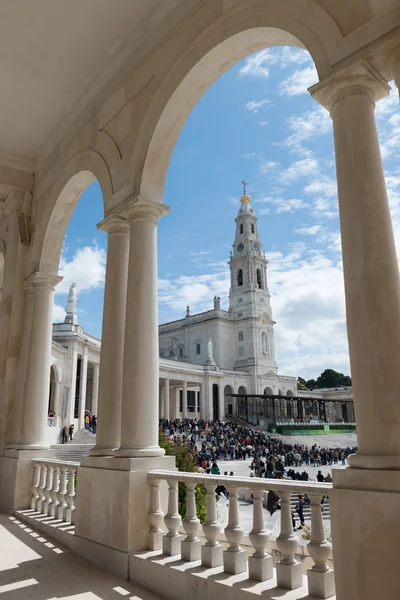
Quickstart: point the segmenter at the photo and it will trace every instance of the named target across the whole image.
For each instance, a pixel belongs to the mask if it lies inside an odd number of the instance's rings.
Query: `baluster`
[[[291,492],[285,491],[281,493],[281,531],[276,541],[278,548],[282,555],[281,560],[276,564],[277,576],[277,583],[279,587],[291,590],[295,589],[303,585],[301,563],[295,559],[295,554],[299,544],[296,536],[293,531],[290,502]]]
[[[308,552],[314,562],[313,567],[307,571],[308,580],[309,594],[318,598],[329,598],[335,594],[334,571],[328,566],[327,561],[331,552],[331,544],[326,540],[325,535],[321,505],[322,492],[312,492],[308,494],[311,501],[311,540],[308,546]]]
[[[160,480],[151,480],[150,512],[148,517],[151,527],[149,534],[150,541],[149,544],[151,550],[158,550],[162,549],[163,531],[161,527],[163,521],[164,513],[161,508],[160,489],[161,484]]]
[[[215,567],[223,565],[223,548],[221,544],[217,539],[221,528],[216,517],[216,513],[215,482],[213,483],[205,484],[207,495],[206,499],[207,517],[202,527],[206,543],[201,548],[201,557],[202,565],[208,567]]]
[[[249,538],[255,551],[252,556],[248,558],[249,566],[249,578],[258,581],[266,581],[273,577],[273,557],[267,553],[266,548],[269,537],[264,525],[263,506],[263,490],[252,490],[253,496],[253,528],[249,535]]]
[[[180,554],[181,550],[181,535],[177,532],[181,524],[181,517],[178,511],[178,482],[176,481],[168,480],[168,489],[169,493],[168,498],[168,511],[164,519],[168,532],[163,539],[163,553],[172,556]]]
[[[186,517],[183,522],[183,526],[186,533],[186,537],[182,542],[182,549],[181,554],[182,560],[189,561],[196,561],[201,559],[201,543],[196,534],[200,526],[200,521],[197,517],[196,510],[195,487],[195,483],[187,483]]]
[[[229,507],[228,524],[225,530],[225,536],[229,544],[228,548],[223,553],[224,571],[228,573],[237,574],[244,572],[247,568],[247,552],[239,545],[244,535],[244,529],[240,526],[239,519],[237,487],[228,486],[227,489],[229,493]]]
[[[39,486],[40,478],[40,464],[36,462],[33,462],[33,471],[31,491],[32,493],[30,507],[33,510],[35,510],[37,501],[39,498],[38,490]]]
[[[52,463],[47,463],[46,482],[45,487],[43,491],[45,498],[45,500],[42,506],[42,514],[49,514],[49,508],[51,504],[52,500],[50,494],[52,489],[53,479],[53,473],[54,467]]]
[[[55,518],[57,513],[58,499],[59,483],[60,469],[59,465],[53,465],[53,484],[52,489],[50,493],[51,500],[50,509],[48,513],[51,517]]]
[[[44,502],[46,498],[45,499],[44,491],[46,483],[46,472],[47,468],[45,463],[41,462],[40,465],[40,480],[38,490],[38,498],[36,502],[36,509],[38,512],[42,512],[42,505]]]
[[[74,514],[75,508],[74,501],[75,491],[74,486],[74,482],[75,466],[67,466],[68,475],[67,490],[67,494],[65,495],[65,499],[67,506],[64,512],[64,521],[74,523]]]
[[[67,467],[64,465],[60,465],[60,480],[58,496],[57,519],[61,520],[65,520],[64,517],[65,511],[67,507],[66,499],[67,489]]]

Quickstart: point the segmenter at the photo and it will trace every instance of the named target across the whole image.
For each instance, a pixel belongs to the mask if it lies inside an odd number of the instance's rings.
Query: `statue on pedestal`
[[[65,310],[66,314],[65,320],[64,322],[69,324],[78,325],[78,319],[76,309],[77,300],[76,291],[76,284],[72,283],[70,287],[69,292],[68,298]]]

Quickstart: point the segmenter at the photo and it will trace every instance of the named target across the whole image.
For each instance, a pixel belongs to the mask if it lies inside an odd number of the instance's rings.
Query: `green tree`
[[[297,385],[297,390],[309,391],[309,388],[307,387],[307,383],[303,378],[299,377],[298,376]]]
[[[327,369],[321,373],[317,380],[318,387],[323,388],[329,388],[345,386],[351,386],[351,379],[350,377],[338,372],[333,369]]]
[[[189,448],[186,442],[181,441],[176,444],[172,442],[160,429],[159,434],[159,446],[164,449],[166,454],[170,456],[175,456],[177,469],[181,472],[195,472],[199,471],[195,458],[193,450]],[[202,524],[206,519],[206,488],[202,485],[195,485],[196,503],[196,513]],[[179,513],[184,520],[186,514],[186,494],[187,488],[186,484],[179,482],[178,491]]]

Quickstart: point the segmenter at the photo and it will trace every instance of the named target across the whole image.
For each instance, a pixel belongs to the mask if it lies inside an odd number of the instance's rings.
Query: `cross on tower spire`
[[[246,191],[247,183],[247,182],[245,178],[240,182],[243,184],[244,190],[244,195],[246,195],[247,189]]]

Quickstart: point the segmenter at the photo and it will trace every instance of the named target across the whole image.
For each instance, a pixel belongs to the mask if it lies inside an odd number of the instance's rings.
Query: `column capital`
[[[339,72],[334,74],[322,81],[309,88],[308,90],[312,96],[321,104],[330,111],[343,99],[356,96],[363,96],[370,99],[373,102],[383,98],[389,94],[391,88],[384,78],[365,60],[360,60]]]
[[[396,85],[400,93],[400,45],[389,54],[385,65],[388,73],[389,79],[394,79]]]
[[[145,200],[139,195],[128,198],[120,203],[116,208],[116,212],[130,222],[140,220],[152,221],[152,222],[157,223],[160,218],[169,212],[170,208],[162,203],[150,200]]]
[[[56,287],[56,285],[62,281],[63,277],[37,271],[35,271],[28,276],[24,281],[23,286],[24,290],[27,291],[31,290],[34,288],[46,287],[52,290]]]
[[[124,233],[128,234],[130,230],[129,222],[121,215],[114,212],[109,214],[100,222],[95,226],[100,230],[104,231],[108,234],[117,233]]]

